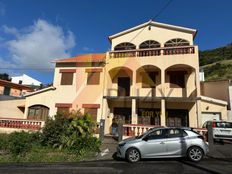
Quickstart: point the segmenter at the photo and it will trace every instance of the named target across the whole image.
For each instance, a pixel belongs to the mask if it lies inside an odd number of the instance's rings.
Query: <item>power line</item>
[[[167,7],[171,4],[172,0],[169,0],[160,10],[153,18],[150,19],[154,20],[160,15],[162,14]],[[141,30],[141,31],[136,34],[129,42],[131,42],[139,35],[144,31],[145,27]]]
[[[158,16],[162,14],[167,7],[171,4],[172,0],[170,0],[162,7],[164,8],[161,8],[159,12],[151,19],[154,20],[158,17]]]

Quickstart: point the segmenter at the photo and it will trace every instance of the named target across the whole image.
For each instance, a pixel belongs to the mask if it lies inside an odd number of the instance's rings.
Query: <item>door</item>
[[[166,154],[167,156],[171,156],[176,157],[185,155],[187,150],[187,142],[185,138],[187,135],[183,130],[179,129],[172,128],[167,130],[167,139],[165,140]]]
[[[202,125],[207,121],[218,120],[216,121],[220,120],[220,113],[214,113],[206,112],[208,113],[204,112],[206,113],[202,113],[202,118],[201,116],[202,120]]]
[[[164,155],[165,155],[166,150],[165,147],[165,142],[166,130],[164,129],[156,129],[156,130],[148,134],[144,139],[144,141],[142,141],[141,148],[140,147],[142,157],[146,158],[150,158],[161,157]]]
[[[118,80],[118,96],[129,96],[130,94],[130,78],[128,77],[119,77]]]

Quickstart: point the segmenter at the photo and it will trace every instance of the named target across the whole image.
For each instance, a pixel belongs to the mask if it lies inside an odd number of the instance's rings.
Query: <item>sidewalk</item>
[[[232,142],[228,142],[230,141],[226,142],[225,142],[221,144],[220,143],[214,144],[212,149],[210,149],[209,153],[207,155],[208,157],[225,159],[231,159],[232,161]]]

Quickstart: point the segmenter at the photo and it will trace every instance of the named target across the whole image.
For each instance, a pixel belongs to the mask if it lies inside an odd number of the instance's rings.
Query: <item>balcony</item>
[[[169,55],[177,55],[190,54],[194,54],[195,52],[195,47],[193,46],[182,46],[180,47],[169,47],[155,48],[149,49],[129,50],[111,51],[109,53],[110,58],[118,58],[135,57],[145,57],[152,56]]]

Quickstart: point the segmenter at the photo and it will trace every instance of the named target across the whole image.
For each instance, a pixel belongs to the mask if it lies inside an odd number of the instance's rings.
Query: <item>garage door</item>
[[[210,113],[202,113],[202,126],[206,121],[213,120],[220,120],[220,113],[212,113],[208,112]]]

